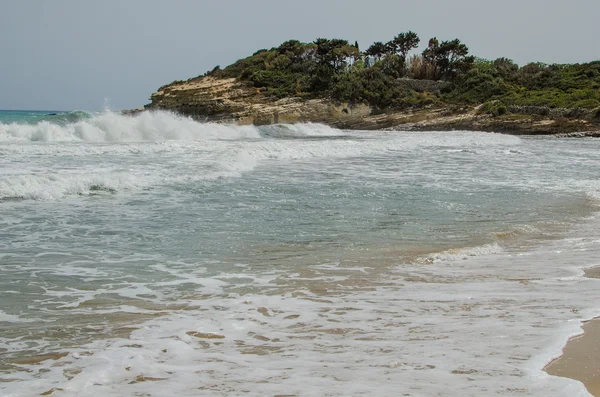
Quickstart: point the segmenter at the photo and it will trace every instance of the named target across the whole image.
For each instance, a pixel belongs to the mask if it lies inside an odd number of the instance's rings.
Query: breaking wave
[[[431,254],[424,258],[421,258],[421,262],[430,263],[437,263],[449,261],[465,260],[471,257],[491,255],[501,253],[504,249],[497,243],[492,243],[483,245],[471,247],[456,248],[437,253]]]
[[[312,140],[316,138],[352,138],[354,133],[349,133],[321,124],[314,123],[282,124],[256,127],[251,125],[243,126],[237,125],[199,122],[188,117],[165,111],[147,111],[131,116],[109,111],[93,114],[81,111],[43,115],[35,122],[0,124],[0,142],[16,143],[37,142],[125,143],[140,142],[193,141],[238,140],[263,140],[305,138]],[[514,145],[523,143],[518,137],[496,134],[488,134],[465,132],[459,136],[451,134],[444,135],[425,133],[402,133],[403,138],[392,144],[397,149],[419,146],[468,147],[475,146]],[[390,143],[383,140],[384,145]]]
[[[349,136],[341,131],[333,128],[326,125],[313,123],[303,123],[291,125],[287,124],[282,124],[260,127],[259,129],[262,136],[276,138],[321,138],[344,137]]]
[[[0,141],[77,142],[128,142],[178,140],[198,140],[260,138],[259,130],[252,126],[238,126],[196,122],[190,118],[167,112],[143,112],[134,116],[127,116],[113,112],[107,111],[93,116],[84,112],[77,112],[45,116],[42,120],[33,124],[0,124]]]
[[[94,117],[94,114],[86,111],[78,110],[73,111],[61,113],[51,113],[39,116],[33,117],[28,121],[28,124],[37,124],[44,121],[51,123],[60,125],[65,126],[69,124],[91,119]]]
[[[21,175],[7,176],[0,178],[0,200],[12,200],[16,199],[25,200],[50,200],[73,195],[81,195],[85,196],[90,195],[111,194],[120,191],[143,186],[148,184],[148,181],[132,175],[118,175],[112,174],[100,175],[77,175]]]
[[[197,122],[190,118],[164,111],[148,111],[132,116],[107,111],[96,115],[82,112],[41,116],[43,120],[36,123],[22,123],[0,124],[0,200],[51,200],[74,195],[102,195],[169,185],[174,186],[193,182],[235,177],[252,170],[259,164],[271,161],[286,162],[320,159],[358,158],[388,154],[395,157],[397,153],[441,146],[456,147],[489,147],[522,144],[518,137],[494,134],[472,133],[413,133],[383,134],[364,132],[346,132],[325,125],[312,123],[290,125],[244,126]]]

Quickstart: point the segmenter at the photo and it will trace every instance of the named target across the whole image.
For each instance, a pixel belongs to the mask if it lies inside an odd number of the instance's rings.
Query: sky
[[[309,43],[319,37],[342,38],[366,48],[375,41],[389,41],[398,33],[413,30],[425,45],[432,36],[444,41],[458,38],[470,48],[471,54],[488,59],[507,57],[522,65],[529,62],[570,63],[600,60],[600,0],[592,0],[358,0],[18,0],[0,0],[0,109],[79,110],[126,109],[144,106],[157,88],[174,80],[196,77],[217,65],[225,66],[262,48],[271,48],[290,38]]]

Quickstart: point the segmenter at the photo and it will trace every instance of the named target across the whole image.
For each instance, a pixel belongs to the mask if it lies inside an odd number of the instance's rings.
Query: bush
[[[422,94],[420,97],[416,92],[406,87],[404,83],[388,75],[378,68],[368,68],[352,73],[347,73],[337,76],[336,82],[332,89],[331,95],[333,99],[342,101],[359,102],[365,102],[379,109],[421,106],[432,103],[436,100],[435,96]]]
[[[508,109],[506,105],[500,101],[496,100],[497,101],[491,101],[484,103],[480,109],[480,112],[491,115],[495,117],[503,115],[508,113]]]
[[[257,88],[262,88],[265,93],[269,96],[273,96],[278,98],[282,98],[288,96],[295,96],[303,91],[306,85],[306,76],[302,74],[287,74],[280,71],[266,70],[260,70],[254,73],[247,79]]]

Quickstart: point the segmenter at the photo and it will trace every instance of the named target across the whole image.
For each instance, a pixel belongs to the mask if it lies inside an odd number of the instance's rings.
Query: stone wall
[[[544,106],[507,106],[508,113],[534,115],[555,118],[569,118],[590,119],[594,117],[597,111],[597,110],[578,108],[551,108]]]

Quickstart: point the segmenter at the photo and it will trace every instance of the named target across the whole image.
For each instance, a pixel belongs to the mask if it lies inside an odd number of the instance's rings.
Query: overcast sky
[[[135,108],[148,103],[150,94],[163,84],[199,75],[219,64],[225,66],[260,49],[273,47],[288,39],[310,42],[318,37],[343,38],[366,47],[375,41],[389,41],[396,33],[414,30],[425,44],[433,35],[442,41],[457,38],[469,46],[472,54],[489,59],[508,57],[522,65],[529,62],[562,63],[584,62],[600,59],[600,0],[357,0],[36,0],[0,0],[0,109],[101,110],[106,104],[113,109]]]

